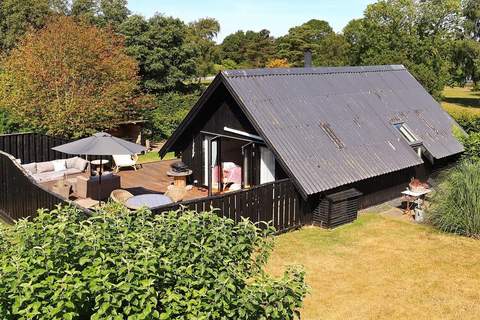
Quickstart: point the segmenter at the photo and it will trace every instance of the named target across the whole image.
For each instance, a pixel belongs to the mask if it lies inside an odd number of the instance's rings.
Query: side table
[[[167,171],[167,175],[173,177],[174,179],[174,185],[178,187],[186,187],[187,183],[187,177],[191,175],[193,172],[192,170],[188,170],[184,172],[176,172],[172,170],[168,170],[170,171]]]

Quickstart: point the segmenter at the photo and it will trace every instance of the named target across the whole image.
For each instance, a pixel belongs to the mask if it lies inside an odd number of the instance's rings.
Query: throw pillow
[[[68,169],[75,168],[76,160],[79,158],[77,157],[74,157],[66,159],[66,168]]]
[[[55,160],[54,162],[53,160],[54,171],[56,172],[65,171],[66,169],[66,164],[65,160]]]
[[[54,171],[54,166],[52,161],[47,161],[49,162],[41,162],[37,163],[37,173],[40,173]]]
[[[88,163],[89,162],[79,157],[78,156],[75,160],[75,163],[73,167],[83,172],[86,168]]]

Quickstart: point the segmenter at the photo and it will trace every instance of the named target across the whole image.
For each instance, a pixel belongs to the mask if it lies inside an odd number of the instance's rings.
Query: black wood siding
[[[221,84],[211,98],[206,102],[204,110],[183,134],[176,144],[172,148],[181,159],[185,163],[193,170],[193,174],[189,178],[191,184],[196,180],[200,185],[204,179],[204,172],[203,163],[204,159],[203,150],[203,146],[204,132],[229,136],[242,139],[249,139],[244,136],[225,131],[224,127],[240,130],[251,134],[258,135],[258,134],[224,86]],[[281,178],[287,178],[281,169]],[[194,147],[196,152],[192,152]]]

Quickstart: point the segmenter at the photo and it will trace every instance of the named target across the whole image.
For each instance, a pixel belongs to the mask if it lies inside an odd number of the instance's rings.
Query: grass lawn
[[[162,160],[159,156],[158,152],[156,151],[150,151],[152,152],[148,152],[145,154],[139,155],[138,162],[139,163],[141,164],[142,163],[154,162]],[[169,160],[174,159],[176,158],[174,154],[174,152],[171,152],[167,153],[163,160]]]
[[[266,269],[276,275],[281,275],[285,265],[300,264],[305,266],[307,283],[310,287],[310,293],[307,297],[302,312],[302,319],[478,319],[480,314],[480,241],[467,238],[439,233],[429,227],[412,223],[396,217],[379,214],[368,213],[360,216],[356,222],[333,230],[324,230],[313,226],[279,236],[276,241],[276,246]]]
[[[444,98],[442,103],[442,107],[451,114],[458,113],[464,113],[464,112],[479,116],[480,116],[480,91],[472,91],[470,85],[465,87],[446,87],[443,92]]]

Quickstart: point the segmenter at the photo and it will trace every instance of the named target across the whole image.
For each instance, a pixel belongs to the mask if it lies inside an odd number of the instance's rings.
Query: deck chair
[[[118,172],[121,168],[128,167],[133,167],[134,170],[137,170],[137,167],[138,155],[134,154],[136,155],[130,156],[132,155],[114,155],[112,156],[114,160],[115,164],[114,168],[114,172]]]
[[[113,191],[112,190],[110,197],[114,202],[119,203],[125,205],[125,202],[130,198],[134,196],[129,192],[125,190],[121,189],[117,189]]]

